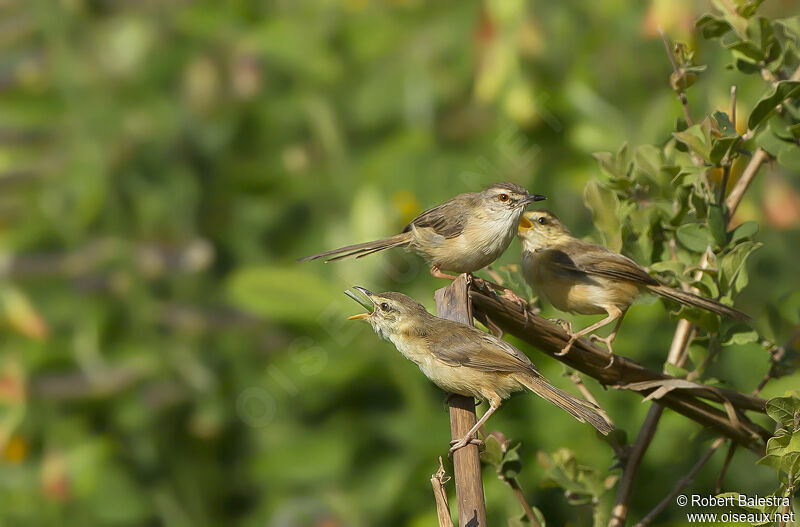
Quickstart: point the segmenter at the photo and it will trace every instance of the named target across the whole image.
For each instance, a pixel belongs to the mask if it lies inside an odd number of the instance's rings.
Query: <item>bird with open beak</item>
[[[472,326],[434,316],[412,298],[398,292],[373,293],[361,287],[354,287],[370,301],[364,302],[350,290],[345,293],[372,311],[349,317],[349,320],[360,319],[366,320],[380,337],[393,343],[401,354],[416,364],[425,375],[439,387],[449,392],[488,401],[491,406],[465,436],[453,442],[450,453],[472,442],[476,432],[513,392],[528,389],[564,410],[581,422],[587,422],[606,435],[613,426],[598,412],[599,408],[593,404],[575,397],[553,386],[539,373],[528,357],[507,342]]]
[[[634,261],[603,246],[583,241],[575,237],[554,213],[544,210],[525,212],[517,231],[522,243],[522,272],[529,285],[559,310],[583,314],[607,314],[605,318],[575,333],[567,323],[570,339],[558,355],[565,355],[578,339],[616,320],[614,328],[608,337],[602,338],[592,334],[590,339],[605,342],[610,357],[609,366],[614,362],[612,344],[625,314],[636,298],[642,293],[648,292],[683,305],[696,307],[740,321],[749,320],[748,315],[719,301],[665,285]]]

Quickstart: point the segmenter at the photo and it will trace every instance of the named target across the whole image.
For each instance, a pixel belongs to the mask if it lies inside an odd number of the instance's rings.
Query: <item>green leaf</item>
[[[773,455],[767,455],[756,461],[756,464],[766,466],[774,469],[778,471],[781,469],[781,456]]]
[[[697,28],[702,30],[703,37],[707,39],[717,38],[722,36],[732,30],[732,26],[726,21],[709,14],[703,14],[695,24]]]
[[[748,119],[748,127],[752,130],[756,129],[763,121],[770,117],[780,103],[786,99],[796,97],[800,92],[800,81],[792,81],[787,80],[780,81],[774,86],[761,98],[752,111]]]
[[[686,224],[679,227],[676,233],[679,242],[685,247],[695,252],[704,252],[708,246],[712,243],[713,239],[709,230],[705,225],[695,223],[693,224]]]
[[[517,477],[521,471],[523,466],[518,450],[522,444],[518,443],[506,451],[501,462],[500,471],[504,478],[509,479]]]
[[[736,7],[736,11],[745,18],[750,18],[756,12],[758,8],[764,0],[733,0]]]
[[[717,332],[719,328],[719,320],[718,316],[706,310],[695,307],[681,306],[681,307],[675,316],[678,318],[682,318],[688,320],[702,329],[711,333]]]
[[[764,57],[762,50],[752,42],[742,40],[727,46],[730,49],[738,53],[741,57],[754,63],[760,62]]]
[[[684,378],[690,373],[686,369],[668,362],[664,364],[664,370],[667,374],[677,378]]]
[[[685,264],[675,260],[665,260],[660,262],[657,262],[649,266],[650,270],[657,273],[663,273],[667,272],[673,274],[680,279],[684,276]]]
[[[617,213],[619,202],[616,193],[603,187],[595,179],[591,179],[587,184],[584,190],[584,203],[591,210],[594,223],[603,235],[605,245],[615,251],[619,251],[622,246],[621,228]]]
[[[739,241],[743,239],[748,238],[752,236],[758,232],[759,226],[757,222],[753,221],[746,221],[735,228],[730,234],[730,239],[729,243],[734,244]]]
[[[679,141],[684,144],[694,153],[706,161],[710,161],[711,141],[707,121],[704,121],[703,125],[697,124],[681,132],[673,132],[673,136]]]
[[[492,465],[497,469],[500,465],[503,459],[502,446],[499,441],[495,436],[490,434],[484,441],[485,446],[484,450],[480,452],[480,458],[482,462]]]
[[[723,246],[727,243],[728,235],[726,228],[726,221],[722,209],[719,205],[714,204],[709,206],[708,221],[711,233],[718,246]]]
[[[722,343],[723,346],[736,345],[742,345],[751,343],[757,341],[759,337],[758,333],[754,330],[749,330],[733,333],[728,340]]]
[[[727,254],[722,259],[719,265],[720,271],[720,282],[730,288],[734,285],[734,281],[743,270],[747,259],[750,255],[762,245],[760,242],[746,241],[736,246]]]
[[[737,57],[734,62],[734,67],[741,72],[745,74],[750,74],[759,73],[760,69],[759,65],[747,60],[740,57]]]
[[[777,153],[777,160],[780,165],[791,171],[800,172],[800,147],[795,144],[788,143]]]
[[[716,123],[719,130],[724,136],[731,137],[739,136],[734,125],[731,121],[727,113],[718,110],[713,113],[712,117]]]
[[[761,130],[756,137],[756,145],[762,148],[775,158],[785,146],[785,141],[778,137],[774,130],[772,128],[772,120],[769,125]]]
[[[794,416],[800,412],[800,398],[792,396],[774,397],[766,402],[766,412],[772,419],[780,425],[786,427],[794,426]]]

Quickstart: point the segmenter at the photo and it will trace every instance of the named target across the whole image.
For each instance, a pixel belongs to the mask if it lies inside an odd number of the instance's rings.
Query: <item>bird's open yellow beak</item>
[[[364,300],[349,289],[345,291],[346,295],[353,299],[365,308],[370,310],[375,306],[371,299],[373,293],[362,287],[356,286],[353,289],[361,293],[369,299],[369,302]],[[363,319],[371,316],[372,312],[367,312],[348,317],[347,320],[352,320]]]
[[[521,232],[533,228],[533,223],[524,216],[522,216],[518,227],[518,232]]]

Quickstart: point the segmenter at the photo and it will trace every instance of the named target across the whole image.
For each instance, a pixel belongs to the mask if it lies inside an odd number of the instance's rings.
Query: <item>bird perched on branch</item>
[[[519,223],[518,234],[522,242],[522,272],[527,282],[559,310],[583,314],[607,314],[606,318],[575,333],[569,328],[571,335],[567,344],[559,354],[565,355],[577,339],[617,320],[616,326],[608,337],[602,338],[592,335],[590,339],[605,342],[613,363],[612,343],[627,310],[638,295],[646,291],[684,305],[698,307],[737,320],[750,319],[745,313],[714,300],[664,285],[632,260],[603,246],[583,241],[573,237],[568,228],[551,212],[544,210],[526,212]]]
[[[466,193],[458,195],[446,202],[422,213],[412,220],[399,234],[383,239],[344,247],[305,257],[298,261],[304,261],[325,258],[326,262],[354,256],[358,258],[393,247],[404,247],[421,255],[429,262],[431,274],[440,278],[455,278],[442,272],[446,270],[461,273],[471,273],[486,267],[499,257],[510,245],[526,205],[547,198],[537,194],[529,194],[525,188],[513,183],[496,183],[477,193]]]
[[[612,425],[598,412],[599,408],[593,404],[575,397],[553,386],[539,373],[527,356],[505,341],[472,326],[430,315],[423,306],[408,296],[396,292],[374,293],[360,287],[355,287],[371,301],[371,306],[349,291],[346,293],[372,312],[353,316],[348,319],[366,319],[381,338],[391,341],[404,356],[416,364],[425,375],[439,387],[449,392],[489,401],[490,407],[466,435],[453,443],[450,452],[469,444],[478,430],[512,392],[528,389],[566,411],[579,421],[589,423],[605,435],[612,430]]]

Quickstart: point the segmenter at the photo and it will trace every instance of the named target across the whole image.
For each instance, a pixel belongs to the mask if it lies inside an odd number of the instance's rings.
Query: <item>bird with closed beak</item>
[[[488,401],[490,407],[466,435],[455,441],[451,448],[450,453],[472,442],[477,431],[513,392],[528,389],[567,412],[580,422],[588,422],[605,435],[614,427],[599,413],[596,405],[575,397],[553,386],[539,373],[528,357],[507,342],[472,326],[434,316],[412,298],[398,292],[373,293],[361,287],[354,287],[368,298],[372,305],[361,300],[352,292],[345,292],[372,312],[352,316],[348,319],[365,319],[380,337],[393,343],[399,352],[416,364],[425,375],[439,387],[449,392]]]
[[[511,183],[496,183],[477,193],[463,193],[438,206],[425,211],[416,217],[398,234],[384,239],[342,247],[302,258],[298,262],[324,258],[326,262],[354,256],[358,258],[393,247],[402,247],[420,254],[429,262],[431,274],[436,277],[454,279],[441,270],[459,273],[471,273],[486,267],[499,257],[509,246],[516,232],[518,224],[527,204],[546,199],[542,195],[528,193],[522,186]]]
[[[616,325],[610,335],[604,339],[592,334],[591,339],[605,342],[613,364],[612,345],[626,311],[641,292],[648,292],[684,305],[698,307],[737,320],[750,319],[745,313],[712,299],[664,285],[634,261],[603,246],[576,239],[557,216],[549,211],[527,211],[521,219],[518,231],[522,244],[522,272],[527,282],[560,311],[584,314],[607,314],[605,318],[577,332],[572,332],[569,341],[559,354],[566,354],[577,339],[615,321]]]

